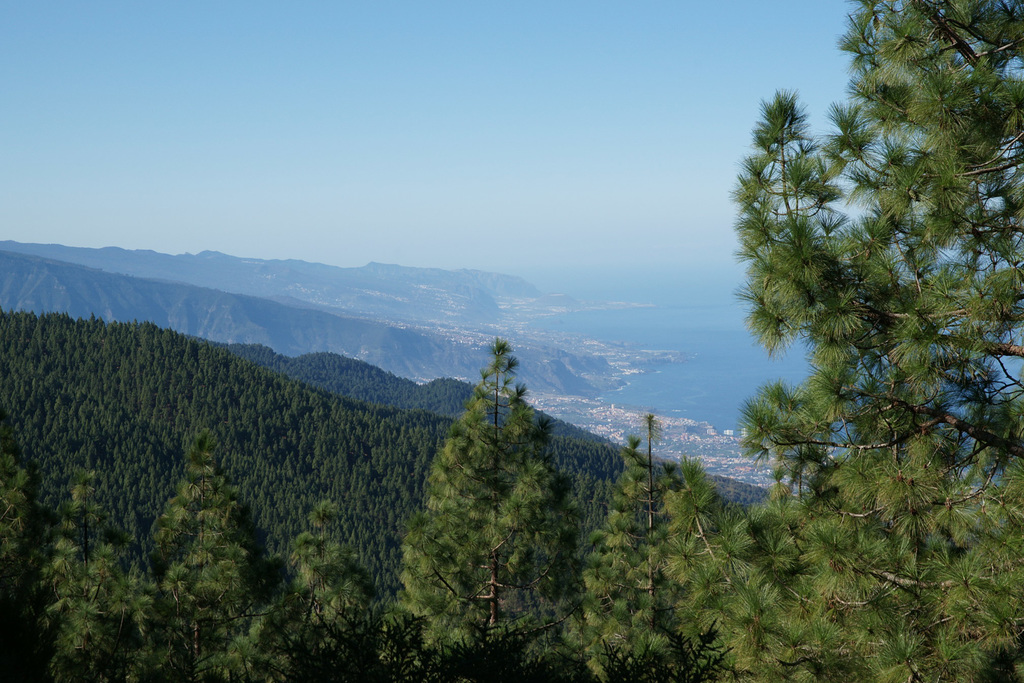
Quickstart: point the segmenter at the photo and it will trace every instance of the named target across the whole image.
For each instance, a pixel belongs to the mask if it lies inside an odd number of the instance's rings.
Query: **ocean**
[[[570,294],[580,300],[599,301],[626,301],[647,305],[643,307],[585,311],[543,319],[536,323],[539,327],[582,335],[604,341],[624,342],[639,348],[678,351],[687,358],[684,363],[666,363],[655,366],[652,372],[630,376],[629,385],[600,397],[606,402],[635,407],[667,415],[709,422],[718,430],[737,429],[742,404],[756,393],[758,386],[779,379],[795,384],[807,377],[808,367],[803,347],[794,347],[778,358],[770,358],[744,327],[745,308],[735,294],[742,276],[734,269],[711,273],[669,270],[629,273],[627,278],[610,278],[599,273],[585,271],[548,273],[536,272],[527,277],[544,291]]]

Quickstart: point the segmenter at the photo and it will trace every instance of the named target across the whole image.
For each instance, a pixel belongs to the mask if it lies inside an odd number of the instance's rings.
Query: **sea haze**
[[[794,384],[806,378],[808,367],[803,347],[795,346],[778,358],[770,358],[744,327],[745,307],[736,294],[743,278],[738,268],[712,272],[657,270],[608,274],[602,271],[533,271],[523,274],[542,290],[564,292],[582,300],[627,301],[647,306],[577,312],[541,319],[535,323],[538,327],[583,335],[604,341],[626,343],[637,348],[680,351],[687,358],[684,363],[659,364],[648,373],[632,376],[627,386],[602,396],[605,401],[711,423],[717,430],[736,429],[743,402],[755,394],[758,387],[777,378]]]

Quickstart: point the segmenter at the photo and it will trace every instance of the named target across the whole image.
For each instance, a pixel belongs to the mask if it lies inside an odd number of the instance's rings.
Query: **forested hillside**
[[[305,526],[305,518],[314,503],[325,498],[340,505],[340,540],[354,547],[385,596],[397,588],[398,544],[407,516],[421,505],[426,469],[451,425],[451,418],[420,410],[401,410],[340,397],[287,378],[235,356],[223,348],[146,324],[125,324],[23,313],[2,313],[0,319],[0,402],[11,414],[10,422],[26,458],[40,467],[42,500],[52,507],[63,497],[75,469],[95,469],[97,501],[111,513],[111,523],[122,528],[147,551],[153,522],[182,475],[185,446],[200,430],[209,428],[219,444],[219,460],[240,491],[271,551],[278,551]],[[558,465],[571,473],[584,516],[594,525],[620,466],[614,449],[591,442],[556,437],[552,444]]]
[[[454,322],[438,311],[441,321],[429,324],[384,316],[369,308],[346,308],[340,303],[309,300],[287,294],[288,288],[304,289],[298,261],[285,269],[273,268],[261,276],[283,280],[279,290],[259,296],[175,281],[129,276],[42,257],[0,250],[0,307],[6,310],[66,313],[76,318],[94,315],[108,321],[146,321],[190,335],[224,343],[261,344],[290,355],[328,350],[363,360],[406,377],[425,378],[456,376],[475,378],[486,343],[494,337],[491,331],[452,331]],[[522,377],[533,389],[590,396],[614,374],[605,357],[585,352],[579,353],[542,342],[520,343],[520,357],[528,363]],[[361,294],[373,299],[405,296],[386,289]],[[317,281],[326,287],[333,269],[321,265]],[[377,266],[374,282],[386,281],[388,268]],[[500,319],[491,315],[485,328],[490,330]],[[463,276],[487,281],[485,273]],[[423,302],[420,308],[436,311],[436,306]],[[317,272],[317,264],[301,264]],[[217,272],[214,280],[221,284],[223,275]],[[217,271],[204,258],[207,270]],[[235,264],[242,261],[219,255]],[[413,282],[403,285],[419,291]],[[54,247],[53,251],[64,253],[64,248]],[[300,279],[288,281],[289,274]]]
[[[261,344],[228,344],[226,348],[240,357],[303,382],[347,397],[400,408],[426,410],[453,417],[458,415],[472,394],[472,386],[465,382],[450,378],[439,378],[425,384],[420,384],[360,360],[329,352],[305,354],[293,357],[280,354]]]
[[[461,413],[466,402],[472,396],[472,385],[450,378],[441,378],[421,385],[364,362],[328,352],[324,352],[291,357],[275,353],[272,349],[256,344],[231,344],[226,347],[237,355],[298,380],[343,396],[401,408],[422,409],[455,417]],[[715,483],[720,496],[731,502],[744,505],[761,502],[767,498],[767,489],[751,485],[738,480],[718,475],[708,475]],[[553,420],[552,431],[555,435],[590,441],[605,442],[603,438],[565,422]]]
[[[23,680],[363,680],[373,670],[378,680],[520,680],[595,680],[579,651],[555,642],[578,605],[582,540],[603,523],[622,462],[614,447],[593,440],[544,435],[545,429],[522,400],[523,386],[502,381],[475,396],[453,430],[453,418],[422,410],[403,410],[339,396],[248,362],[222,347],[143,323],[127,324],[0,311],[0,405],[11,406],[11,419],[0,409],[0,500],[7,510],[0,520],[0,671]],[[525,590],[523,597],[498,598],[492,581],[492,614],[516,614],[509,621],[447,637],[427,598],[417,609],[395,603],[400,569],[409,595],[410,540],[424,538],[412,516],[437,503],[440,445],[451,455],[454,442],[469,456],[498,431],[504,433],[489,457],[491,490],[468,508],[468,490],[449,497],[448,505],[468,513],[457,529],[475,534],[499,499],[502,513],[489,516],[504,544],[501,590]],[[697,681],[718,670],[724,657],[710,630],[696,641],[682,640],[667,653],[635,660],[613,648],[593,655],[632,679],[644,670],[698,672]],[[560,592],[528,596],[534,583],[552,580],[559,577]],[[394,611],[384,618],[369,608],[374,590]],[[516,587],[526,563],[541,563],[534,579]],[[469,486],[482,471],[467,462],[457,466]],[[441,515],[428,541],[452,528]],[[517,361],[509,358],[500,373],[511,382]],[[432,461],[433,503],[423,495]],[[547,534],[554,545],[539,553],[534,546]],[[398,557],[401,540],[408,529],[404,562]],[[470,423],[483,441],[464,438]],[[429,552],[418,565],[443,559]],[[450,580],[429,570],[444,586]],[[353,557],[337,541],[356,549]]]
[[[404,409],[419,409],[455,417],[463,411],[466,401],[472,396],[473,388],[471,384],[449,377],[439,378],[423,384],[401,377],[368,363],[329,352],[321,352],[292,357],[279,354],[264,346],[255,344],[230,344],[226,347],[235,354],[295,379],[343,396]],[[606,443],[605,439],[568,423],[552,419],[552,431],[556,435]]]

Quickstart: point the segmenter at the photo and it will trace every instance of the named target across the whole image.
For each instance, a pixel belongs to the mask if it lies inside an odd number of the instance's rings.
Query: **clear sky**
[[[735,247],[730,191],[761,102],[779,89],[797,89],[822,130],[826,105],[845,96],[848,60],[835,48],[849,7],[839,0],[634,1],[434,2],[50,2],[0,2],[0,239],[194,253],[208,249],[257,258],[295,258],[349,267],[376,261],[407,265],[517,272],[563,264],[569,267],[729,267]]]

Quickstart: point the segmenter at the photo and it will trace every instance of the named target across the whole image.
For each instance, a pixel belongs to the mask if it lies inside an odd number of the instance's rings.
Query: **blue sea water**
[[[744,324],[745,310],[735,293],[741,277],[734,271],[704,274],[663,271],[634,275],[628,280],[561,272],[558,276],[533,275],[543,290],[563,292],[584,300],[630,301],[649,305],[644,307],[576,312],[538,321],[540,327],[583,335],[604,341],[625,342],[638,348],[679,351],[687,357],[684,363],[665,363],[655,366],[651,372],[630,377],[629,385],[601,397],[606,401],[707,422],[720,430],[736,428],[743,403],[756,393],[758,386],[779,379],[795,384],[807,376],[807,361],[802,347],[794,347],[778,358],[770,358],[747,331]]]

